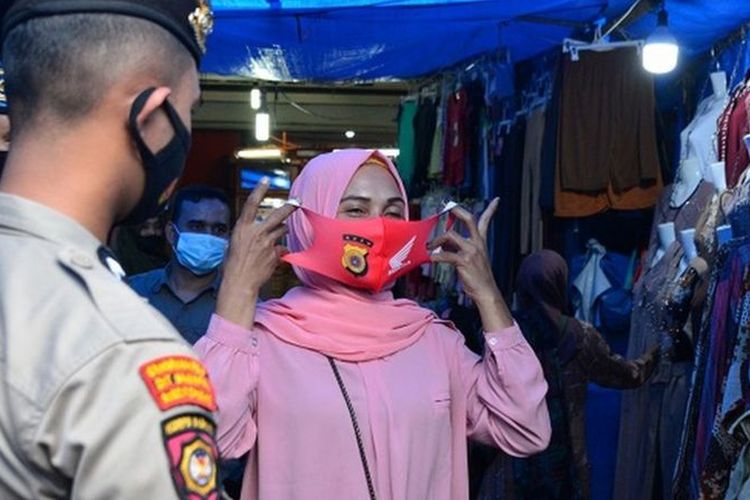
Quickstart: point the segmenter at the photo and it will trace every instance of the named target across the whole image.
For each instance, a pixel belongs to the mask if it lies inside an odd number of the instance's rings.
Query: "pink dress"
[[[416,343],[392,355],[372,361],[356,363],[336,361],[361,427],[366,454],[379,500],[467,500],[466,437],[499,447],[513,456],[525,456],[546,449],[551,433],[545,398],[547,387],[540,364],[517,326],[485,334],[488,352],[483,360],[464,347],[463,336],[445,325],[435,322]],[[250,452],[241,499],[286,500],[369,499],[369,495],[349,413],[325,355],[285,343],[260,326],[249,331],[214,315],[205,336],[194,346],[208,369],[218,397],[218,444],[224,458],[235,458]]]

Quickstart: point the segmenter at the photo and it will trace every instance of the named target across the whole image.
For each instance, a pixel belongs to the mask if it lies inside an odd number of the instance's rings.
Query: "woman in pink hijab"
[[[241,499],[286,500],[368,499],[391,500],[468,500],[467,438],[496,446],[512,456],[526,456],[544,450],[550,439],[550,425],[545,399],[547,388],[539,362],[512,319],[494,281],[486,249],[486,229],[498,203],[493,202],[477,224],[466,210],[455,208],[451,212],[470,230],[469,239],[451,231],[436,239],[429,248],[443,248],[431,260],[455,265],[467,293],[476,303],[483,322],[487,349],[482,359],[465,348],[462,334],[411,300],[396,300],[390,291],[370,292],[295,266],[303,285],[290,291],[281,299],[257,305],[258,289],[274,270],[280,253],[274,242],[286,231],[283,222],[294,210],[290,205],[277,210],[263,223],[254,222],[257,208],[267,188],[265,184],[251,195],[234,233],[215,312],[206,335],[196,345],[216,390],[218,406],[218,445],[225,460],[249,454]],[[315,236],[308,211],[330,219],[367,221],[377,217],[398,221],[408,219],[406,194],[393,164],[378,153],[366,150],[347,150],[319,156],[306,165],[290,193],[305,208],[292,214],[288,221],[290,250],[297,252],[310,248]]]

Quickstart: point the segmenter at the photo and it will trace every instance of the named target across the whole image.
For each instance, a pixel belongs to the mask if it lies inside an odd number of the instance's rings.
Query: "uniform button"
[[[495,337],[491,337],[488,339],[488,343],[492,346],[495,346],[497,343],[497,338]]]
[[[71,258],[72,263],[79,267],[86,269],[90,269],[93,268],[93,260],[87,256],[82,254],[76,254]]]
[[[258,342],[257,338],[252,338],[252,340],[251,342],[253,347],[257,347],[258,343]]]

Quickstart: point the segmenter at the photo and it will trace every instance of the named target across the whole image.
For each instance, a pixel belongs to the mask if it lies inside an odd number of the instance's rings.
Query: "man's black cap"
[[[145,19],[159,25],[175,36],[190,52],[198,65],[205,50],[205,42],[213,27],[213,15],[209,0],[14,0],[16,1],[1,1],[0,14],[4,14],[2,25],[2,38],[3,42],[9,32],[18,25],[33,18],[58,15],[92,13],[117,14]]]

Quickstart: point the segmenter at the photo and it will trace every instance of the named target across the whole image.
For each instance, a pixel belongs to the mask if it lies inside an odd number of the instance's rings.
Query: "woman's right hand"
[[[269,188],[268,179],[264,178],[253,191],[245,203],[242,212],[234,228],[223,270],[223,277],[217,299],[216,314],[231,322],[249,329],[253,326],[256,304],[261,286],[273,275],[281,255],[287,250],[276,242],[288,232],[284,221],[296,210],[295,206],[287,204],[273,210],[263,222],[256,221],[259,208]]]

